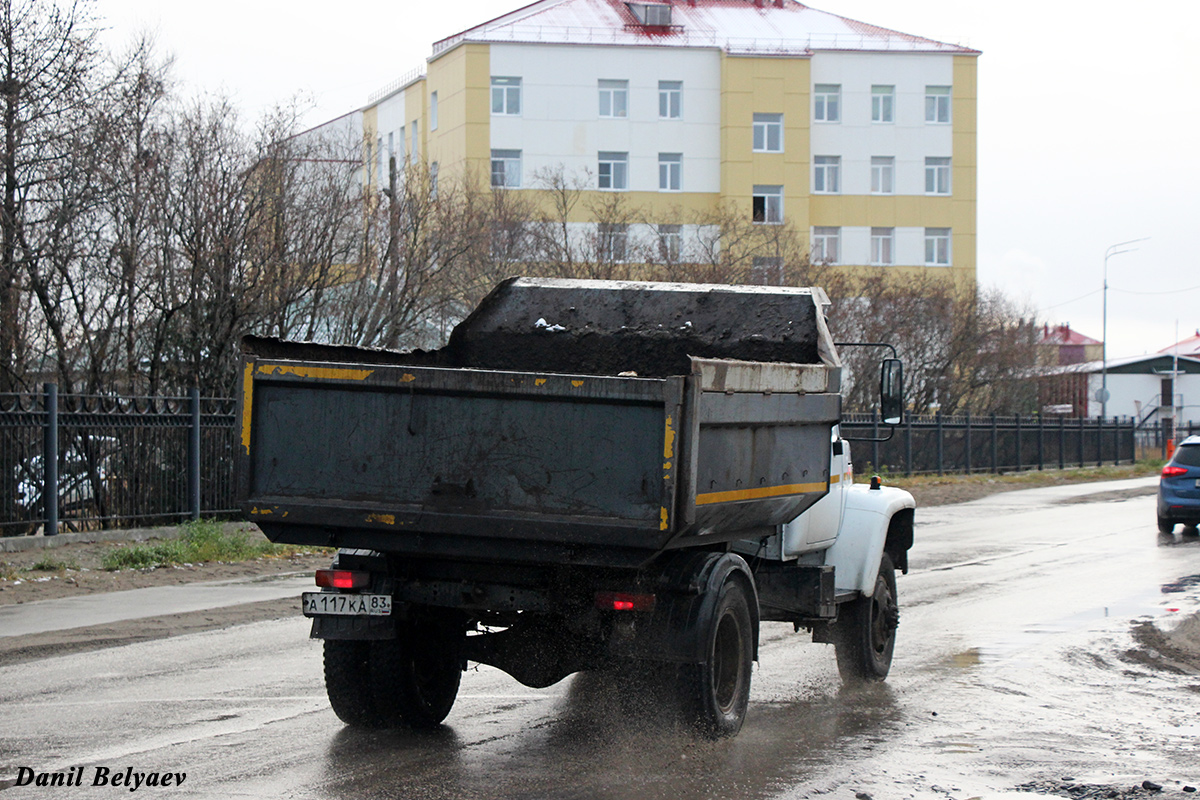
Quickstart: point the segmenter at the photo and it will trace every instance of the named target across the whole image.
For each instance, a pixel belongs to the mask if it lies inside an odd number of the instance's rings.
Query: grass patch
[[[0,580],[12,581],[18,579],[19,575],[18,569],[14,565],[7,562],[0,562]]]
[[[135,569],[199,563],[244,561],[267,557],[275,558],[321,552],[323,548],[304,547],[272,544],[241,530],[227,531],[221,523],[213,520],[201,520],[183,524],[184,534],[178,538],[154,543],[111,548],[102,555],[102,565],[106,570]]]
[[[1006,473],[975,472],[971,474],[921,475],[907,476],[885,472],[871,473],[855,473],[855,483],[869,483],[873,474],[879,474],[886,485],[907,489],[955,484],[1000,484],[1012,489],[1125,479],[1156,476],[1164,463],[1156,459],[1117,466],[1086,467],[1080,468],[1030,470]]]
[[[80,568],[77,562],[64,560],[56,558],[52,555],[47,554],[28,568],[29,571],[58,572],[69,570],[79,570]]]

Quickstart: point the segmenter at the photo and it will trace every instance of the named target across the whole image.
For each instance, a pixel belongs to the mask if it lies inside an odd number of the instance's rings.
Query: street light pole
[[[1109,258],[1115,255],[1126,253],[1138,249],[1127,247],[1129,245],[1148,240],[1150,236],[1114,244],[1107,248],[1104,259],[1104,265],[1102,315],[1102,386],[1100,395],[1101,405],[1101,419],[1107,418],[1107,403],[1109,396],[1107,388],[1107,293],[1108,289],[1107,274],[1107,267]]]

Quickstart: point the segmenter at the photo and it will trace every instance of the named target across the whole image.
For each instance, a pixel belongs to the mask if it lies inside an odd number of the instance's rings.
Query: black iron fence
[[[119,527],[163,523],[204,516],[226,516],[234,513],[233,459],[235,402],[227,398],[201,398],[195,390],[190,397],[125,397],[58,395],[56,386],[48,384],[42,394],[0,394],[0,536]]]
[[[1166,446],[1161,431],[1139,427],[1133,418],[1098,419],[1033,416],[907,416],[887,442],[854,442],[854,458],[861,471],[883,471],[904,475],[1015,471],[1128,463],[1158,453],[1146,451],[1160,441]],[[874,438],[886,437],[889,430],[875,414],[847,414],[842,426],[843,436]],[[1179,440],[1191,429],[1181,428],[1176,435]]]

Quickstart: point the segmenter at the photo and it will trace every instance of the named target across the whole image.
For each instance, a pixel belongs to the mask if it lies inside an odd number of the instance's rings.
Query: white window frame
[[[616,191],[624,191],[628,189],[628,152],[600,151],[598,155],[598,186],[599,190]]]
[[[813,91],[814,99],[814,107],[813,118],[814,122],[836,123],[840,122],[841,94],[841,84],[816,84]]]
[[[438,129],[438,91],[432,91],[430,98],[430,130],[433,131]]]
[[[815,226],[813,229],[811,259],[812,263],[819,263],[837,265],[840,261],[840,250],[841,228],[834,226]]]
[[[398,170],[403,170],[405,166],[407,158],[407,131],[405,126],[401,125],[397,132],[397,156],[396,161]]]
[[[784,152],[784,142],[783,115],[772,113],[753,113],[753,135],[752,148],[754,152]]]
[[[950,266],[952,262],[951,248],[952,238],[952,230],[948,228],[925,228],[924,234],[925,248],[925,266]]]
[[[840,172],[841,160],[840,156],[814,156],[813,194],[840,194]]]
[[[890,195],[895,193],[895,158],[891,156],[873,156],[870,163],[871,175],[871,183],[870,190],[872,194]]]
[[[872,85],[871,114],[872,122],[876,124],[892,124],[895,120],[895,85]]]
[[[925,121],[929,124],[950,124],[952,120],[951,115],[951,86],[926,86],[925,93]]]
[[[628,80],[600,79],[598,83],[599,99],[599,117],[607,119],[623,119],[628,117],[629,84]]]
[[[659,119],[680,119],[682,115],[682,81],[659,81]]]
[[[520,188],[522,183],[522,149],[491,149],[491,186],[497,188]],[[496,182],[499,177],[500,182]]]
[[[682,190],[682,153],[658,153],[659,173],[659,191],[677,192]]]
[[[621,223],[599,223],[597,227],[597,239],[598,250],[597,255],[600,260],[621,263],[626,261],[628,256],[628,225]]]
[[[925,157],[925,194],[930,195],[951,195],[951,157]]]
[[[779,256],[755,256],[752,260],[750,276],[750,283],[758,285],[780,286],[784,284],[784,265],[783,258]]]
[[[783,185],[754,185],[753,189],[752,202],[752,221],[757,224],[783,224]],[[757,209],[761,199],[761,214]]]
[[[493,115],[508,116],[520,116],[522,101],[522,78],[515,76],[491,76],[491,107]]]
[[[879,266],[891,266],[895,264],[895,228],[886,227],[871,227],[871,264]]]
[[[659,252],[663,261],[670,263],[678,262],[682,251],[682,226],[678,224],[660,224],[657,228],[659,243]]]

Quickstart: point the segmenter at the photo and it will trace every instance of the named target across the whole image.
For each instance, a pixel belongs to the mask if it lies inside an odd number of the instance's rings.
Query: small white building
[[[1154,423],[1169,415],[1172,407],[1179,425],[1200,424],[1200,358],[1164,354],[1160,353],[1119,359],[1109,359],[1106,371],[1102,360],[1045,369],[1040,374],[1042,406],[1072,406],[1073,413],[1091,417],[1100,416],[1102,411],[1101,391],[1106,383],[1109,397],[1105,411],[1107,417],[1130,417]]]

